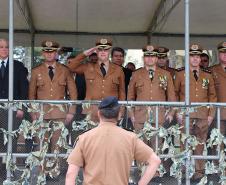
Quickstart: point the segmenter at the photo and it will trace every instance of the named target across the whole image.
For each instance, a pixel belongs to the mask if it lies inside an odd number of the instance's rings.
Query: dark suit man
[[[4,39],[0,39],[0,99],[8,99],[9,91],[8,93],[9,83],[9,58],[8,60],[9,54],[8,41]],[[13,61],[14,69],[14,74],[13,93],[14,97],[12,97],[16,100],[23,100],[27,99],[28,87],[26,72],[24,66],[21,62],[15,60]],[[0,128],[2,128],[6,130],[8,130],[8,115],[7,110],[0,109]],[[24,112],[21,110],[17,110],[15,114],[13,126],[13,130],[17,129],[19,125],[20,120],[23,118]],[[6,146],[3,145],[3,135],[0,131],[0,151],[6,151]],[[14,145],[17,143],[13,141]],[[17,146],[13,147],[15,149],[16,147]]]

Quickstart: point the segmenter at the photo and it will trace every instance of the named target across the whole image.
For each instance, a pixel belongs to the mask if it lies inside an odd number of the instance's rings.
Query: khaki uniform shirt
[[[165,70],[158,67],[156,67],[156,69],[154,73],[154,77],[152,81],[149,77],[149,72],[144,68],[138,69],[137,71],[133,72],[130,82],[128,90],[128,100],[139,101],[176,101],[174,87],[172,78],[169,72]],[[146,108],[139,106],[138,105],[135,109],[134,113],[135,121],[138,123],[143,123],[148,119],[149,115],[147,115],[147,106]],[[159,113],[159,120],[160,124],[164,122],[165,113],[166,113],[164,108],[160,106]],[[155,118],[155,107],[153,110],[153,115]]]
[[[86,81],[86,100],[101,100],[108,96],[114,96],[118,98],[120,100],[125,100],[125,85],[124,74],[121,67],[111,63],[110,61],[109,66],[109,67],[105,76],[104,78],[102,74],[98,63],[89,63],[81,64],[81,60],[82,62],[86,56],[84,54],[80,54],[69,62],[68,65],[69,69],[73,72],[80,74],[84,73]]]
[[[226,100],[226,72],[221,65],[222,64],[218,64],[218,65],[213,66],[211,69],[214,80],[215,87],[217,96],[218,102],[224,102],[225,104]],[[223,107],[221,110],[221,118],[222,120],[226,120],[226,107]]]
[[[211,74],[207,72],[205,72],[200,69],[199,72],[198,77],[199,75],[197,82],[195,79],[192,71],[190,71],[190,102],[215,102],[217,101],[216,92],[215,90],[213,78]],[[176,96],[178,101],[185,101],[185,71],[183,70],[181,71],[176,73],[175,82],[175,88]],[[189,117],[194,118],[207,119],[208,115],[214,117],[216,111],[212,108],[202,107],[200,108],[199,108],[189,115],[191,116]]]
[[[83,185],[100,185],[104,184],[109,185],[124,185],[128,184],[129,174],[131,165],[133,160],[137,160],[141,162],[145,162],[149,159],[153,152],[153,150],[142,142],[134,133],[125,130],[117,126],[112,123],[103,123],[97,127],[79,136],[79,140],[78,140],[74,149],[69,156],[67,160],[69,164],[73,164],[80,167],[84,167],[84,178]]]
[[[65,91],[67,88],[71,100],[76,100],[77,98],[77,92],[74,80],[72,75],[67,67],[61,64],[57,63],[56,63],[54,71],[54,76],[52,82],[49,76],[49,70],[46,64],[44,63],[39,66],[32,69],[30,82],[29,85],[29,99],[32,100],[64,100],[65,98]],[[75,107],[73,106],[72,105],[69,109],[65,106],[63,106],[65,112],[61,111],[57,106],[44,105],[44,113],[45,111],[44,119],[52,119],[65,118],[66,114],[66,113],[70,113],[74,114],[75,112]],[[54,109],[51,111],[49,110]]]

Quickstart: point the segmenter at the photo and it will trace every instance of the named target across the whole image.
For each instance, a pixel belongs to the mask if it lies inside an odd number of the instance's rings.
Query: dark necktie
[[[197,70],[193,70],[195,80],[197,81],[198,79]]]
[[[54,75],[53,69],[55,69],[51,66],[47,67],[49,68],[49,76],[51,80],[53,79]]]
[[[154,77],[154,72],[151,68],[149,71],[149,77],[151,80],[152,81]]]
[[[105,64],[103,63],[101,63],[100,69],[103,75],[103,78],[106,74],[106,71],[104,67]]]
[[[4,66],[5,62],[3,60],[1,63],[1,77],[4,78],[5,72],[5,64]]]

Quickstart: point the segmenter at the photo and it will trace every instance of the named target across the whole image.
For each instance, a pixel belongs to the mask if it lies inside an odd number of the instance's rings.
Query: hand
[[[168,120],[170,124],[172,122],[173,118],[173,116],[171,115],[167,115],[166,118],[166,120]]]
[[[87,50],[86,50],[83,52],[85,56],[89,56],[97,50],[97,47],[92,47],[94,48],[91,48]]]
[[[65,120],[65,124],[69,124],[72,120],[74,116],[73,114],[68,113],[66,116]]]
[[[208,116],[207,120],[208,122],[208,126],[210,126],[213,120],[213,117],[212,116]]]
[[[179,124],[182,124],[183,120],[183,116],[182,115],[177,113],[176,115],[177,121]]]
[[[40,119],[39,118],[40,114],[36,112],[31,112],[33,113],[30,113],[32,120],[32,121]]]
[[[24,115],[24,112],[21,110],[17,110],[16,117],[17,118],[22,119]]]
[[[135,117],[134,116],[130,118],[133,125],[134,127],[135,121]]]

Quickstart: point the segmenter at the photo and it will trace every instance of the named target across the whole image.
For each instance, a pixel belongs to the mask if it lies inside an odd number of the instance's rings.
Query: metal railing
[[[141,134],[139,131],[138,136],[145,137],[149,134],[155,131],[158,133],[150,137],[156,137],[156,146],[155,151],[159,154],[160,158],[170,158],[176,160],[176,162],[183,162],[180,164],[173,164],[173,165],[181,168],[182,171],[182,166],[184,166],[187,172],[186,176],[185,183],[190,184],[191,173],[189,170],[191,169],[191,165],[194,160],[218,160],[223,157],[222,151],[219,145],[214,149],[217,151],[215,155],[193,155],[189,145],[186,146],[185,150],[180,151],[180,139],[175,148],[176,153],[173,154],[161,152],[162,146],[163,145],[159,142],[159,138],[164,137],[159,135],[160,132],[164,131],[168,132],[171,128],[178,129],[176,130],[181,131],[180,125],[176,128],[174,124],[168,128],[160,127],[159,123],[159,107],[171,108],[173,107],[180,111],[184,112],[185,116],[187,116],[191,110],[201,107],[205,106],[207,107],[211,106],[216,107],[217,111],[217,129],[221,128],[220,127],[220,108],[226,107],[226,103],[192,103],[187,107],[184,102],[163,102],[131,101],[121,101],[120,104],[125,107],[126,112],[124,116],[125,123],[123,127],[128,127],[128,117],[129,113],[134,107],[143,106],[156,109],[154,114],[150,115],[150,119],[146,121],[145,125],[149,126],[152,124],[150,120],[153,119],[153,115],[155,118],[155,130],[148,130],[148,127],[143,129]],[[28,117],[33,112],[37,112],[37,106],[38,104],[40,114],[43,110],[43,105],[49,104],[54,105],[82,105],[86,108],[92,105],[97,105],[101,101],[34,101],[30,101],[26,100],[22,101],[10,101],[2,100],[0,110],[5,109],[6,113],[9,107],[11,109],[15,112],[17,109],[22,107],[25,112],[27,111],[27,117],[23,120],[28,122],[26,123],[31,123],[31,125],[28,124],[27,128],[23,127],[19,127],[9,132],[5,132],[5,136],[12,138],[16,133],[21,135],[25,133],[21,132],[24,128],[26,133],[26,129],[32,127],[32,124],[36,124]],[[15,141],[13,142],[8,142],[8,146],[7,151],[0,153],[0,158],[6,158],[7,168],[7,173],[8,175],[6,179],[9,181],[19,179],[12,178],[14,171],[16,165],[19,158],[30,158],[35,157],[34,153],[38,151],[33,150],[29,153],[23,152],[15,152]],[[62,158],[67,157],[70,150],[66,152],[49,153],[47,149],[43,156],[40,154],[36,154],[40,156],[41,155],[43,162],[45,158]],[[85,123],[83,119],[77,120],[76,116],[73,124],[78,127],[76,131],[76,136],[82,133],[82,129],[90,129],[87,127],[81,126],[80,124],[89,124],[86,119]],[[182,176],[177,176],[177,174],[170,173],[172,176],[177,178],[178,184],[182,184]],[[28,166],[32,164],[23,162],[21,166],[26,166],[32,173],[32,170],[35,165],[35,163],[33,167]],[[12,114],[12,122],[7,124],[11,124],[12,129],[15,122],[15,118]],[[36,105],[36,109],[31,110],[32,104]],[[72,129],[69,134],[72,134],[75,130]],[[224,173],[221,176],[224,182]],[[71,146],[67,142],[66,147]],[[40,148],[47,146],[44,144],[42,147],[40,144]],[[164,174],[160,168],[160,174]],[[45,169],[43,169],[43,174],[45,174]],[[79,124],[81,130],[79,132]],[[32,134],[28,137],[32,138]],[[0,117],[5,115],[4,114],[0,115]],[[41,123],[42,120],[37,120]],[[220,172],[219,167],[217,172]],[[163,136],[166,138],[169,136]],[[118,124],[121,126],[123,124]],[[7,141],[11,141],[10,139]],[[30,177],[26,179],[30,179]]]

